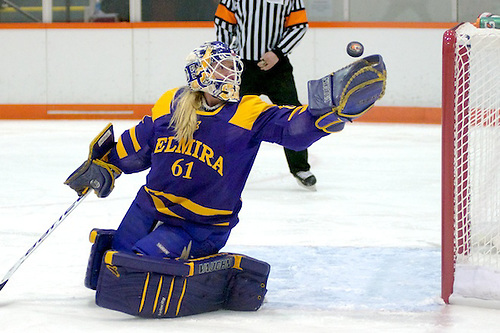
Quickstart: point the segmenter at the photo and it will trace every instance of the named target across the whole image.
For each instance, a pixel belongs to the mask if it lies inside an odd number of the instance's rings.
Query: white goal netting
[[[500,301],[500,29],[479,29],[466,22],[456,30],[455,62],[454,160],[454,242],[455,276],[453,290],[454,296],[496,300]]]

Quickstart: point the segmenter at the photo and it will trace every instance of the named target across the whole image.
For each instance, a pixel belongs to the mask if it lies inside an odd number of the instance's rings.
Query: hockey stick
[[[0,289],[1,291],[10,278],[20,266],[35,250],[67,217],[92,191],[88,190],[86,193],[81,196],[74,202],[71,205],[59,218],[40,238],[26,253],[26,254],[19,259],[7,273],[4,277],[0,283]]]

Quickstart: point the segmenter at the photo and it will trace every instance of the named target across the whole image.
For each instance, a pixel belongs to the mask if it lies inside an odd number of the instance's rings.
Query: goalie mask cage
[[[445,32],[443,37],[442,164],[442,298],[447,303],[462,303],[495,307],[500,306],[500,29],[477,28],[469,23],[463,23]]]

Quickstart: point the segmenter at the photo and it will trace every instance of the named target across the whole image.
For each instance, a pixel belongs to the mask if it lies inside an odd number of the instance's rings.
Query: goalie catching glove
[[[355,62],[339,70],[320,79],[314,80],[308,82],[308,89],[309,109],[312,114],[319,117],[316,122],[316,126],[320,129],[328,133],[335,132],[342,130],[346,121],[351,121],[357,118],[369,110],[374,104],[379,99],[384,95],[386,82],[386,70],[384,62],[381,55],[371,55]]]
[[[115,166],[105,161],[107,155],[115,145],[114,138],[113,128],[112,124],[108,124],[104,130],[91,142],[90,146],[88,159],[68,177],[65,183],[71,187],[80,196],[86,193],[89,189],[93,189],[98,197],[103,198],[108,196],[114,188],[115,179],[121,174],[121,170]]]

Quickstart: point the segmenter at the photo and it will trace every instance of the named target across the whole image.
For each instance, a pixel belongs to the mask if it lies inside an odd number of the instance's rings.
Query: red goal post
[[[495,307],[500,303],[500,29],[478,28],[469,23],[463,23],[443,34],[442,100],[442,298],[447,303],[480,303],[484,301]]]

